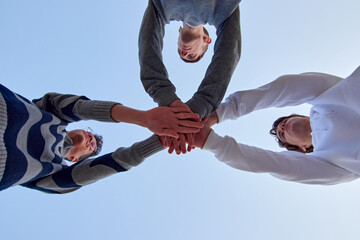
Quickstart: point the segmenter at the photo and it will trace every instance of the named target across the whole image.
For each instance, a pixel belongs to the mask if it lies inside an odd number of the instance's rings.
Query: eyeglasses
[[[90,146],[91,150],[96,151],[97,147],[97,144],[95,136],[94,138],[94,133],[92,129],[89,127],[85,129],[86,132],[90,134],[91,134],[92,138],[90,144]]]

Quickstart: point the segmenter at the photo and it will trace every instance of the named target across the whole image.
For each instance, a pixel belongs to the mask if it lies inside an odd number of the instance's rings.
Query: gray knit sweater
[[[119,148],[114,152],[98,157],[83,160],[69,166],[63,158],[62,151],[67,134],[65,128],[71,122],[90,119],[107,122],[114,122],[110,115],[110,111],[115,102],[93,101],[83,96],[67,95],[55,93],[49,93],[31,102],[25,98],[0,85],[0,191],[17,184],[50,193],[67,193],[78,189],[82,186],[89,184],[118,172],[125,171],[139,164],[147,157],[163,148],[156,135],[135,144],[128,148]]]
[[[172,0],[150,0],[144,15],[139,35],[139,49],[140,75],[144,88],[153,99],[161,106],[167,106],[178,98],[175,87],[168,78],[168,74],[162,60],[163,39],[165,32],[164,25],[173,20],[178,20],[183,21],[190,25],[195,26],[208,23],[215,26],[217,37],[214,48],[214,53],[212,60],[198,89],[190,100],[186,102],[193,112],[199,113],[200,117],[208,116],[215,110],[222,100],[234,70],[240,58],[241,46],[239,2],[240,0]]]

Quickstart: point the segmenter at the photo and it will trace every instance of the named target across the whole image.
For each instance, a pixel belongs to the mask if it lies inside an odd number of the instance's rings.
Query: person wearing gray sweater
[[[138,165],[147,157],[163,149],[158,137],[154,135],[143,141],[138,142],[127,148],[120,147],[113,152],[94,158],[86,158],[98,150],[98,143],[92,134],[83,130],[66,131],[67,124],[82,120],[95,120],[105,122],[124,122],[137,124],[147,128],[156,134],[161,135],[177,137],[178,132],[197,132],[203,125],[202,123],[186,120],[190,118],[197,118],[198,114],[185,113],[182,108],[173,109],[166,107],[160,107],[145,111],[141,111],[129,108],[115,102],[91,100],[85,97],[66,94],[51,93],[45,94],[42,98],[31,101],[17,94],[0,84],[0,191],[16,185],[20,185],[49,193],[67,193],[78,189],[83,186]],[[75,161],[70,167],[66,160]]]
[[[216,0],[149,0],[148,6],[144,14],[139,35],[139,52],[140,72],[141,80],[146,91],[153,99],[157,103],[161,106],[183,106],[185,105],[175,93],[175,87],[169,79],[167,71],[162,60],[163,39],[165,32],[165,25],[174,20],[183,21],[183,26],[180,30],[180,35],[178,45],[178,49],[180,56],[192,55],[191,49],[202,49],[212,41],[202,33],[203,24],[210,24],[215,26],[217,37],[214,48],[214,53],[212,60],[198,89],[189,101],[186,102],[192,112],[200,114],[200,118],[210,115],[215,110],[222,100],[234,70],[240,58],[241,48],[240,19],[239,4],[240,0],[230,0],[226,1]],[[200,53],[195,53],[193,57],[197,58]],[[188,33],[197,35],[192,37],[187,35]]]

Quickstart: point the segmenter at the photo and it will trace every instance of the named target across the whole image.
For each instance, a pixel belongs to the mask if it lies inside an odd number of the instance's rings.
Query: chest
[[[346,107],[334,105],[319,105],[312,108],[310,116],[310,119],[312,131],[312,138],[315,151],[333,151],[345,153],[354,156],[358,154],[360,143],[360,115],[351,109]]]

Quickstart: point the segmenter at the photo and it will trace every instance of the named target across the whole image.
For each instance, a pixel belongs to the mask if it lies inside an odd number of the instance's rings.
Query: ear
[[[208,46],[212,41],[212,40],[209,36],[205,35],[203,36],[203,40]]]
[[[178,31],[181,32],[182,27],[180,26]]]

